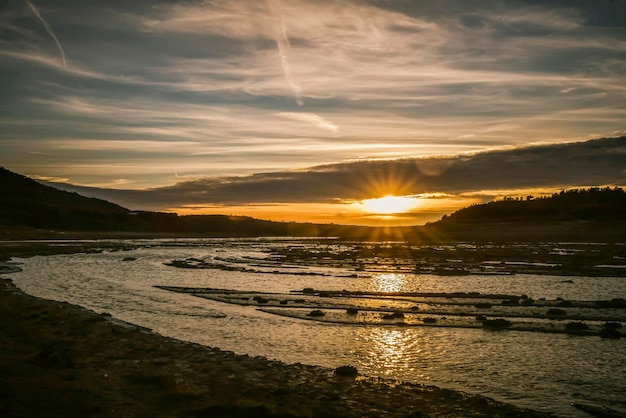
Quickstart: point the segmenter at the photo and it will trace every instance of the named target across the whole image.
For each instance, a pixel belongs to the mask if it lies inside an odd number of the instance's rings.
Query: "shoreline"
[[[290,365],[260,357],[251,357],[162,336],[145,329],[75,305],[43,299],[26,294],[14,285],[10,279],[0,278],[0,285],[0,375],[0,408],[7,417],[55,416],[130,417],[212,416],[223,417],[257,416],[262,417],[361,417],[365,416],[414,417],[547,417],[554,415],[520,408],[484,397],[431,386],[360,376],[341,376],[326,368],[299,364]]]

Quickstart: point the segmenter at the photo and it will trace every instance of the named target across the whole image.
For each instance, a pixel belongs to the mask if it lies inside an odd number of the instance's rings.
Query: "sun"
[[[418,205],[418,199],[410,197],[389,195],[379,198],[365,199],[360,202],[362,207],[370,213],[383,214],[387,214],[402,213],[414,208]]]

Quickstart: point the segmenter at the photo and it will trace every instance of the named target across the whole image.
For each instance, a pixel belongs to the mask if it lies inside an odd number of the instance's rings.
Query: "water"
[[[552,412],[564,417],[584,417],[588,415],[570,406],[571,402],[592,403],[626,411],[626,339],[617,340],[544,333],[451,328],[385,326],[350,326],[307,321],[260,312],[253,307],[232,305],[159,289],[154,285],[202,287],[270,292],[287,292],[308,287],[331,290],[454,292],[525,294],[533,298],[584,300],[622,298],[626,296],[626,278],[563,277],[542,275],[470,275],[438,276],[430,274],[415,274],[402,267],[402,260],[395,259],[396,270],[389,269],[391,263],[380,259],[354,277],[354,267],[321,257],[318,261],[304,263],[271,254],[268,249],[336,252],[351,247],[330,242],[282,240],[180,240],[175,242],[161,241],[128,242],[139,247],[130,251],[50,256],[21,259],[23,272],[9,275],[19,287],[32,295],[78,304],[98,312],[108,312],[118,318],[150,328],[160,334],[253,356],[257,355],[290,363],[298,362],[329,367],[352,364],[365,374],[439,386],[487,396],[524,407]],[[217,269],[184,269],[167,266],[163,263],[190,257],[248,271]],[[298,273],[316,273],[325,275],[303,275]]]

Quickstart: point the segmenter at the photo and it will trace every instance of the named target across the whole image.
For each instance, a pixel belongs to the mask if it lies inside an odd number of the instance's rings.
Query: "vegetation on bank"
[[[452,214],[444,217],[440,222],[444,224],[485,223],[501,222],[540,223],[582,221],[619,222],[626,222],[626,194],[622,188],[604,188],[592,187],[562,191],[547,197],[535,197],[531,195],[525,197],[509,198],[484,204],[478,204],[459,210]]]

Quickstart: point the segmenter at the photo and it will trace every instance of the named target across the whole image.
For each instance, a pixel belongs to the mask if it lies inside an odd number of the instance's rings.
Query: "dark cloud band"
[[[378,161],[364,161],[318,166],[306,170],[266,173],[240,177],[208,178],[182,182],[172,186],[140,191],[85,188],[58,183],[54,186],[97,197],[104,198],[131,208],[162,208],[201,204],[226,205],[238,205],[272,203],[323,203],[379,197],[387,194],[409,195],[440,192],[452,194],[469,193],[496,189],[553,188],[605,185],[626,185],[626,137],[599,139],[573,143],[544,145],[455,156]]]

